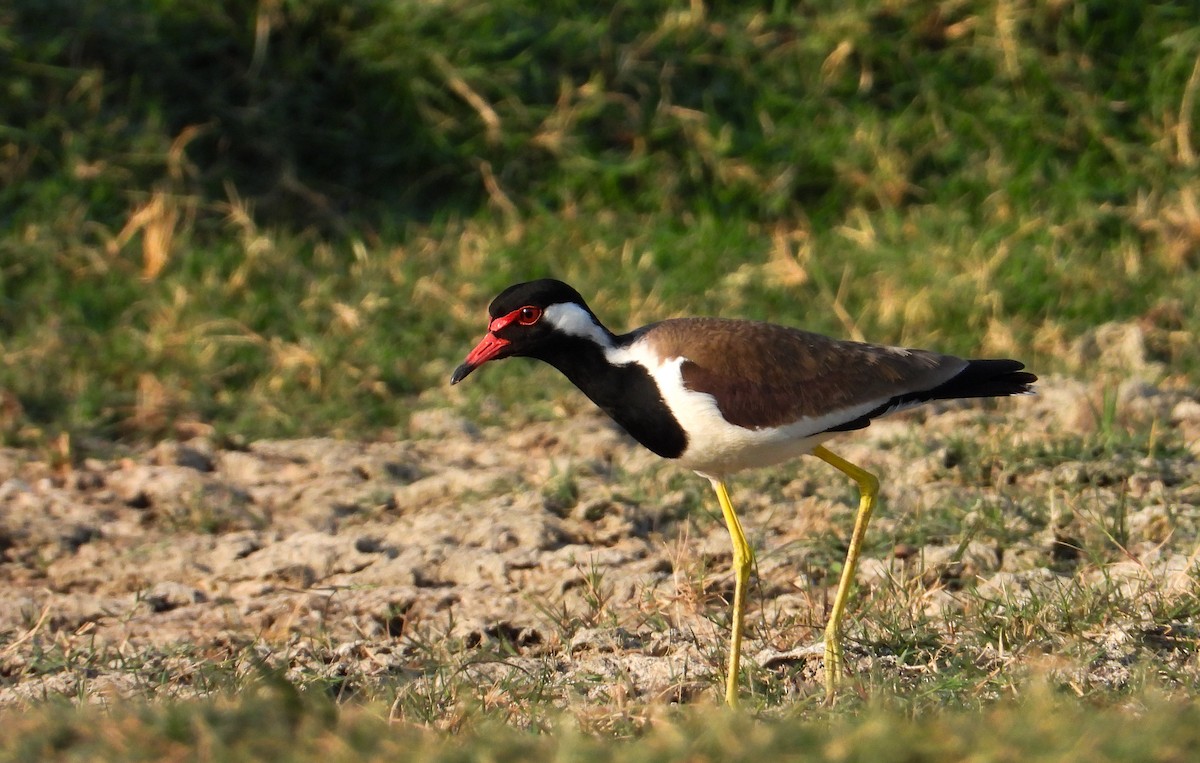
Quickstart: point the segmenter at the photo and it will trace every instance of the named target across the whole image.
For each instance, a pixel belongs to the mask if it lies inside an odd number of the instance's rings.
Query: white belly
[[[810,453],[818,445],[831,437],[833,433],[825,433],[798,439],[782,435],[778,430],[761,430],[753,431],[741,430],[741,435],[717,440],[691,441],[687,449],[675,462],[709,478],[722,478],[742,470],[773,465]]]

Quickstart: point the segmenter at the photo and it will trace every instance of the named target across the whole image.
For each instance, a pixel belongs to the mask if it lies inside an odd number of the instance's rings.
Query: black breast
[[[636,363],[618,366],[609,363],[601,348],[590,342],[580,341],[539,358],[558,369],[631,436],[650,451],[663,458],[678,458],[688,446],[687,435],[667,406],[648,370]]]

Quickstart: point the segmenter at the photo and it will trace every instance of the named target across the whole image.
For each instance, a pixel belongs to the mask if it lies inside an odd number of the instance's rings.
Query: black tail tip
[[[1026,366],[1020,361],[1005,359],[1003,360],[980,360],[972,361],[969,371],[973,372],[971,381],[982,391],[991,390],[987,394],[991,396],[1037,394],[1033,387],[1038,380],[1036,374],[1023,370]]]
[[[1024,370],[1025,366],[1022,362],[1014,360],[1004,360],[996,361],[997,365],[994,370],[998,373],[993,379],[997,382],[1011,385],[1015,390],[1013,394],[1034,394],[1033,385],[1039,380],[1035,374]]]
[[[966,368],[957,375],[930,392],[930,399],[976,398],[1034,394],[1033,384],[1038,380],[1036,375],[1023,370],[1025,365],[1019,361],[1008,359],[976,359],[970,361]]]
[[[1027,372],[1017,372],[1010,375],[1007,379],[1020,389],[1014,394],[1036,394],[1036,390],[1032,387],[1039,380],[1035,374]]]

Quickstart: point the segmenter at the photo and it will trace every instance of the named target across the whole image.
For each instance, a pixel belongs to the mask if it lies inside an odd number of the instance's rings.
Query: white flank
[[[678,357],[661,361],[644,341],[637,341],[628,347],[606,349],[606,358],[617,366],[635,363],[646,368],[657,383],[664,401],[688,434],[688,447],[676,462],[707,477],[721,479],[740,470],[776,464],[810,452],[819,444],[836,434],[825,431],[831,427],[854,419],[876,408],[883,403],[883,399],[865,402],[855,407],[834,411],[822,416],[805,418],[780,427],[750,429],[730,424],[722,415],[713,395],[687,389],[683,382],[681,367],[686,358]]]

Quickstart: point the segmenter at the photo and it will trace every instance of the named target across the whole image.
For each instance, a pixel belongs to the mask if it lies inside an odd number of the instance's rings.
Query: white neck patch
[[[611,341],[609,333],[603,329],[589,313],[580,306],[574,303],[556,303],[544,308],[544,319],[557,330],[565,334],[591,340],[601,347],[607,348],[611,346]]]

